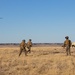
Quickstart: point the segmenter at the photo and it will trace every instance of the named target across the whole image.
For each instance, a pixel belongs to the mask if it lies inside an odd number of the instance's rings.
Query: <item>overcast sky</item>
[[[68,35],[72,42],[73,41],[74,43],[75,39],[75,0],[0,0],[0,43],[17,43],[21,42],[24,38],[27,42],[31,37],[32,41],[32,42],[37,43],[60,43],[64,42],[65,38],[65,36],[67,36]]]

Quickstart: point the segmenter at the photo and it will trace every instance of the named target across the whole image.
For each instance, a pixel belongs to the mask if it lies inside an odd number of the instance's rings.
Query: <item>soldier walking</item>
[[[27,56],[27,52],[25,46],[26,48],[26,45],[25,40],[22,40],[21,44],[20,42],[20,50],[19,57],[21,55],[24,50],[25,56]]]
[[[66,53],[67,55],[71,55],[70,49],[71,45],[71,39],[70,41],[68,36],[65,37],[66,40],[64,42],[64,47],[66,47]]]
[[[29,39],[29,41],[27,43],[28,52],[30,53],[31,52],[32,42],[31,41],[33,40]]]

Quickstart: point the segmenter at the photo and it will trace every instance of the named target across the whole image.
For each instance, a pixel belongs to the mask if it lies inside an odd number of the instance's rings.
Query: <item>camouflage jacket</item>
[[[20,44],[20,48],[23,49],[25,49],[26,45],[26,43],[22,41]]]
[[[71,46],[71,40],[66,39],[64,42],[64,47],[68,45],[70,48]]]
[[[30,41],[27,42],[27,47],[32,47],[32,42]]]

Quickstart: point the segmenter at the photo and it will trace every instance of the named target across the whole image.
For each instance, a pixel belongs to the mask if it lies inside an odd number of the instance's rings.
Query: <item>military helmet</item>
[[[31,41],[31,39],[28,40]]]
[[[70,37],[67,36],[64,38],[68,39]]]
[[[25,40],[21,40],[24,42],[25,42]]]

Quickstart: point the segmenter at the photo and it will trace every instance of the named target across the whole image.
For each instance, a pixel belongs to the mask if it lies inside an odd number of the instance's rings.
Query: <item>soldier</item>
[[[21,44],[20,42],[20,50],[19,57],[23,51],[25,52],[25,56],[27,56],[27,52],[25,46],[26,48],[26,45],[25,40],[22,40]]]
[[[65,37],[66,41],[65,39],[63,47],[66,47],[66,51],[67,55],[71,55],[70,49],[71,45],[71,39],[70,41],[68,36]]]
[[[29,41],[27,43],[28,52],[30,53],[31,52],[32,42],[31,41],[33,40],[29,39]]]

